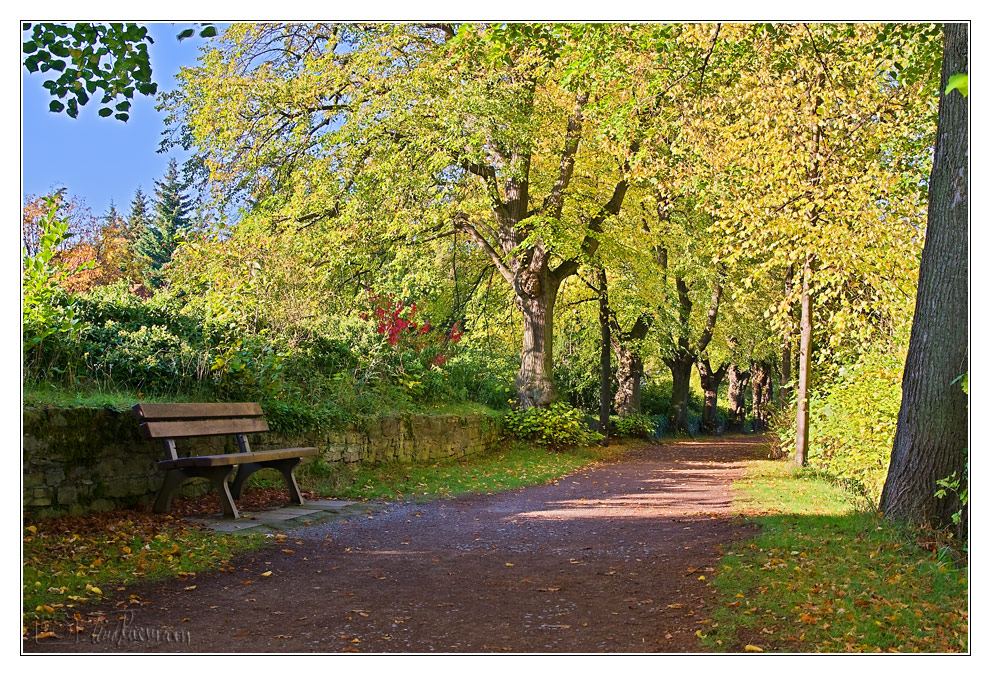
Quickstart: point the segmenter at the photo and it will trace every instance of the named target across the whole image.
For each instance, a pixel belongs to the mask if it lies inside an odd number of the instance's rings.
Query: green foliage
[[[36,24],[24,23],[21,30],[26,36],[22,43],[24,66],[28,72],[58,71],[60,75],[52,80],[47,80],[42,84],[51,94],[49,110],[56,113],[63,111],[72,118],[78,117],[79,108],[100,92],[102,107],[97,111],[100,117],[113,117],[126,123],[135,91],[148,97],[157,93],[158,87],[152,80],[152,70],[147,46],[154,43],[147,28],[134,23],[76,23],[72,25],[45,22]],[[217,27],[205,22],[199,32],[200,37],[208,38],[217,35]],[[196,29],[186,29],[176,36],[180,41],[194,35]]]
[[[635,413],[630,416],[621,417],[617,420],[615,425],[617,434],[622,437],[632,437],[647,438],[653,436],[655,429],[655,423],[651,418],[641,413]]]
[[[62,283],[77,272],[93,265],[83,265],[69,271],[57,265],[56,257],[60,246],[70,238],[68,221],[58,216],[60,197],[54,196],[45,200],[49,211],[40,218],[41,233],[36,254],[31,255],[23,248],[22,290],[22,343],[28,369],[37,372],[43,369],[63,371],[51,361],[57,359],[61,350],[63,359],[74,353],[71,345],[77,342],[81,329],[81,323],[78,317],[75,299],[63,290]]]
[[[506,415],[503,422],[504,430],[507,435],[520,440],[532,441],[558,451],[571,446],[581,446],[590,444],[602,438],[600,434],[589,429],[585,422],[585,414],[579,410],[561,402],[556,402],[545,408],[534,408],[512,411]]]
[[[147,28],[131,23],[77,23],[72,26],[54,23],[24,24],[22,29],[31,36],[23,42],[24,66],[30,72],[59,71],[59,76],[42,84],[51,93],[50,111],[63,112],[76,119],[80,107],[89,102],[91,96],[101,93],[99,115],[127,122],[134,92],[153,96],[158,88],[151,78],[152,73],[147,46],[153,43]]]
[[[968,81],[969,79],[967,74],[953,74],[949,79],[944,94],[949,95],[954,90],[958,90],[965,99],[968,95]]]
[[[901,398],[901,382],[905,354],[900,350],[868,352],[856,362],[840,369],[837,378],[810,398],[810,409],[815,417],[811,427],[809,463],[860,487],[871,500],[878,500],[887,473]]]

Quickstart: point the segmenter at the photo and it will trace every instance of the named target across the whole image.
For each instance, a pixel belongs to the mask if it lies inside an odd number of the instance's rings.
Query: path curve
[[[98,643],[91,638],[24,644],[26,652],[555,652],[696,652],[701,649],[694,632],[701,628],[714,594],[702,577],[711,577],[720,546],[755,533],[732,509],[731,482],[742,474],[745,460],[757,457],[761,437],[731,437],[656,444],[633,450],[619,460],[600,464],[549,484],[493,495],[471,496],[419,505],[395,504],[344,522],[333,522],[294,531],[271,548],[234,557],[233,572],[202,572],[194,578],[136,585],[127,589],[146,603],[122,620],[112,621]]]

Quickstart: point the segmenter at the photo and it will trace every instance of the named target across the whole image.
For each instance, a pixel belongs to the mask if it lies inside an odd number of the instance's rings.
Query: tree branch
[[[454,226],[459,230],[469,235],[482,249],[487,254],[504,278],[512,285],[514,284],[514,274],[491,245],[466,218],[465,214],[459,214],[455,216]]]
[[[559,173],[550,193],[544,201],[544,211],[553,218],[560,218],[563,208],[564,192],[568,187],[574,170],[575,158],[581,138],[583,117],[583,109],[589,98],[588,93],[577,93],[574,110],[568,121],[565,141],[561,156]]]

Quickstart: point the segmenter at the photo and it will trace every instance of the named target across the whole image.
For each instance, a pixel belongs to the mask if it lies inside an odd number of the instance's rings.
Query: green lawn
[[[395,463],[346,469],[321,469],[319,464],[301,472],[300,483],[302,488],[322,495],[363,500],[405,500],[424,501],[436,498],[447,498],[470,493],[489,493],[545,483],[598,461],[613,457],[630,447],[625,444],[614,444],[605,448],[596,446],[556,452],[534,445],[514,443],[484,454],[417,465]]]
[[[856,510],[851,495],[840,487],[782,461],[752,461],[745,479],[735,486],[741,510],[761,526],[761,534],[753,540],[729,545],[713,580],[721,599],[703,636],[703,645],[715,650],[801,652],[966,652],[968,648],[968,569],[922,545],[930,537],[892,524],[873,513]]]

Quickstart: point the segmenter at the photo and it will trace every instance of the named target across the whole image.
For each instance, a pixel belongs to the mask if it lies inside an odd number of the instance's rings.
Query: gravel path
[[[145,603],[121,620],[111,607],[103,636],[25,644],[26,652],[581,652],[698,652],[696,635],[714,594],[707,586],[721,545],[754,534],[732,510],[730,483],[743,472],[743,460],[756,457],[762,438],[734,437],[649,445],[550,484],[509,492],[415,505],[393,504],[353,518],[292,531],[269,548],[235,558],[233,572],[201,573],[193,578],[129,586]]]

